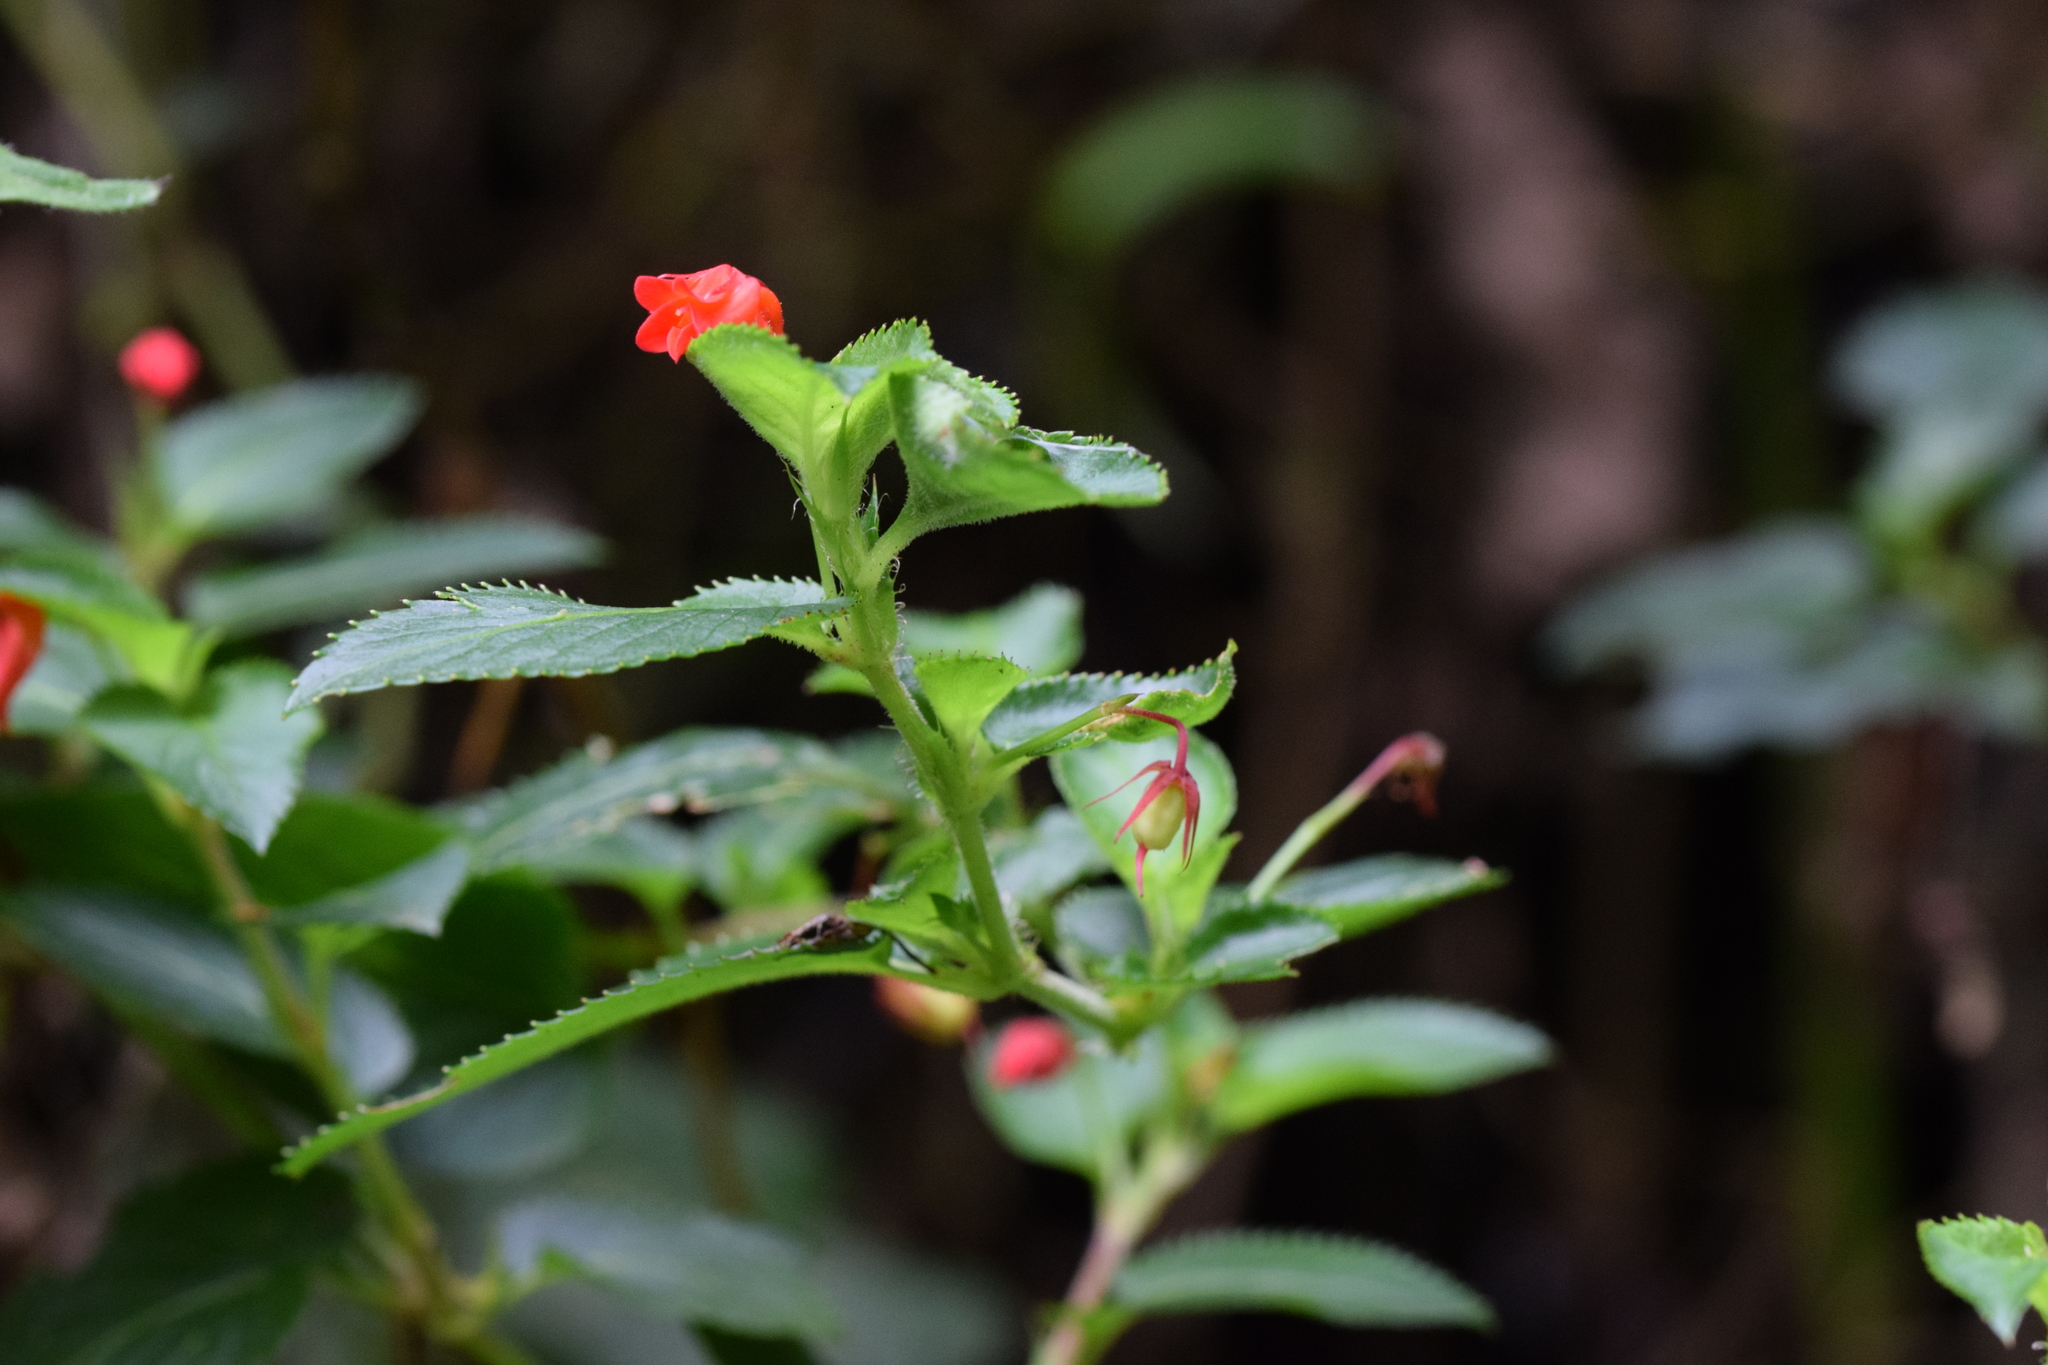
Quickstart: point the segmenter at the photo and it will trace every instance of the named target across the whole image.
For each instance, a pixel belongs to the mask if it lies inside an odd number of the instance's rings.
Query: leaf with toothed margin
[[[824,598],[816,582],[778,580],[731,580],[702,590],[666,608],[623,608],[589,604],[543,588],[509,585],[443,589],[434,599],[414,601],[394,612],[377,614],[335,637],[298,677],[288,709],[301,709],[324,697],[418,683],[534,676],[578,676],[610,672],[662,659],[689,657],[738,645],[786,624],[839,613],[848,601]]]
[[[884,779],[818,740],[795,734],[748,729],[687,728],[608,757],[599,749],[586,749],[529,778],[455,808],[454,813],[469,834],[475,866],[482,872],[506,867],[544,865],[588,841],[617,829],[633,816],[686,808],[697,814],[832,789],[871,801],[876,820],[893,815],[900,793]]]
[[[155,204],[164,186],[160,179],[96,179],[76,170],[33,158],[0,143],[0,202],[26,202],[54,208],[97,213],[119,212]]]
[[[1204,724],[1219,714],[1234,693],[1234,641],[1216,659],[1175,672],[1153,675],[1117,673],[1069,673],[1025,681],[1007,695],[983,724],[983,732],[998,748],[1015,747],[1120,695],[1139,694],[1131,705],[1173,716],[1194,727]],[[1156,722],[1135,718],[1117,718],[1093,724],[1037,751],[1047,753],[1089,745],[1111,738],[1129,740],[1171,732]]]
[[[651,970],[635,973],[629,983],[496,1043],[448,1068],[444,1080],[426,1091],[388,1103],[361,1107],[318,1130],[286,1153],[277,1170],[297,1176],[363,1138],[614,1029],[676,1005],[757,984],[816,975],[886,975],[892,943],[879,934],[869,942],[846,950],[778,949],[773,938],[741,940],[664,959]]]

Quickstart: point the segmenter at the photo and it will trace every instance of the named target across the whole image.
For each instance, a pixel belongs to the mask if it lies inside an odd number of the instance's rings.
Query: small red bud
[[[991,1083],[1001,1090],[1052,1078],[1065,1069],[1074,1056],[1073,1040],[1065,1027],[1053,1018],[1029,1017],[1012,1021],[1001,1030],[992,1049],[988,1072]]]
[[[976,1001],[956,993],[893,977],[876,977],[875,996],[878,1006],[907,1032],[925,1041],[941,1045],[956,1042],[974,1030],[979,1021],[979,1007]]]
[[[35,663],[43,644],[46,619],[43,609],[35,604],[8,594],[0,594],[0,732],[4,732],[7,707],[16,688]]]
[[[181,396],[201,370],[202,360],[196,348],[174,328],[159,325],[140,332],[123,347],[118,360],[119,372],[132,389],[163,404],[171,403]]]

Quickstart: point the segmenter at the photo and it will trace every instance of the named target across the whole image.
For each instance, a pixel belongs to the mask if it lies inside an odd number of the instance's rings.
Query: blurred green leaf
[[[131,1198],[119,1211],[102,1250],[82,1272],[66,1278],[31,1277],[0,1306],[0,1351],[12,1365],[259,1365],[270,1358],[305,1304],[310,1269],[340,1254],[355,1215],[346,1180],[325,1171],[306,1181],[285,1180],[267,1172],[261,1159],[246,1157],[202,1168]]]
[[[396,605],[406,594],[512,573],[533,573],[586,566],[601,560],[605,546],[600,538],[562,523],[528,517],[483,514],[439,520],[404,522],[374,527],[336,542],[305,558],[197,575],[188,584],[183,597],[189,620],[232,636],[258,633],[287,626],[325,622]]]
[[[27,202],[53,208],[98,213],[123,211],[153,205],[160,195],[163,181],[144,179],[94,179],[78,171],[33,158],[0,143],[0,202]]]
[[[130,684],[102,691],[79,715],[79,726],[112,751],[165,782],[187,800],[261,852],[298,795],[306,749],[323,729],[317,713],[283,714],[290,685],[286,671],[270,661],[252,660],[224,666],[206,678],[189,704],[181,707],[153,689]]]
[[[448,839],[448,829],[426,812],[371,793],[308,793],[280,824],[267,851],[259,855],[245,845],[235,847],[238,864],[257,900],[272,908],[300,906],[345,889],[357,887],[405,867],[442,846]]]
[[[1373,856],[1293,875],[1282,881],[1273,892],[1270,902],[1311,911],[1331,923],[1342,937],[1351,938],[1382,928],[1431,906],[1506,884],[1506,874],[1472,858],[1461,862],[1406,854],[1390,854]]]
[[[89,634],[54,621],[46,626],[43,648],[9,700],[6,713],[7,731],[17,735],[54,736],[73,728],[79,710],[114,679],[119,665]]]
[[[527,868],[557,882],[616,886],[653,905],[676,905],[698,881],[700,860],[692,833],[653,816],[631,816],[613,830],[526,860]]]
[[[1193,201],[1217,192],[1296,182],[1352,194],[1371,187],[1385,171],[1392,136],[1379,106],[1351,83],[1319,75],[1266,73],[1193,78],[1148,93],[1096,122],[1056,165],[1041,208],[1041,229],[1052,242],[1082,257],[1106,258],[1128,247],[1138,236]]]
[[[112,543],[79,527],[30,493],[18,488],[0,488],[0,552],[37,548],[84,549],[97,555],[110,564],[117,563],[118,553]]]
[[[1296,1111],[1350,1097],[1436,1094],[1469,1087],[1549,1063],[1550,1041],[1534,1028],[1481,1009],[1434,1000],[1366,1000],[1302,1013],[1245,1027],[1236,1062],[1213,1099],[1215,1120],[1226,1129],[1249,1130]]]
[[[1108,1144],[1128,1144],[1150,1114],[1171,1093],[1164,1045],[1157,1031],[1147,1031],[1122,1055],[1083,1050],[1071,1065],[1050,1079],[1001,1088],[989,1081],[989,1063],[995,1036],[986,1036],[967,1051],[967,1063],[974,1100],[982,1113],[1010,1149],[1026,1159],[1097,1179],[1099,1161]]]
[[[138,786],[93,786],[65,789],[31,789],[0,796],[0,832],[30,880],[84,887],[111,887],[201,911],[212,909],[216,899],[213,884],[187,833],[169,824],[154,800]]]
[[[1918,1241],[1927,1268],[1936,1280],[1973,1306],[1989,1328],[2009,1347],[2013,1345],[2020,1322],[2029,1306],[2045,1313],[2037,1294],[2048,1274],[2048,1245],[2039,1226],[2031,1222],[2022,1224],[2000,1217],[1976,1216],[1919,1222]]]
[[[660,659],[689,657],[738,645],[789,623],[835,614],[845,607],[845,599],[823,599],[814,581],[734,580],[705,589],[667,608],[618,608],[593,605],[544,589],[507,586],[442,590],[435,599],[412,602],[401,610],[375,615],[339,635],[300,674],[289,705],[300,709],[324,697],[418,683],[526,676],[578,676],[616,671]]]
[[[557,890],[520,873],[502,873],[477,880],[464,889],[443,920],[438,938],[399,931],[382,935],[350,955],[349,962],[394,992],[420,1039],[423,1056],[430,1062],[444,1062],[576,1004],[585,986],[577,953],[575,907]]]
[[[835,952],[775,949],[773,940],[742,941],[668,958],[651,971],[635,973],[629,983],[493,1045],[450,1068],[445,1079],[433,1088],[399,1101],[364,1107],[317,1131],[288,1152],[281,1170],[297,1174],[366,1136],[585,1041],[656,1012],[709,995],[771,981],[826,974],[876,974],[884,968],[890,945],[885,938],[858,948]]]
[[[275,909],[272,922],[291,927],[311,925],[361,925],[410,930],[428,936],[437,936],[451,907],[469,878],[470,856],[466,843],[451,837],[438,848],[387,874],[296,905]]]
[[[1977,552],[2007,562],[2036,559],[2048,554],[2048,457],[2038,455],[1980,512],[1971,529],[1969,544]]]
[[[1246,1230],[1202,1234],[1142,1249],[1119,1272],[1110,1297],[1113,1305],[1137,1315],[1260,1311],[1293,1313],[1348,1327],[1467,1327],[1489,1332],[1496,1322],[1486,1300],[1444,1272],[1399,1249],[1372,1241],[1321,1234]]]
[[[727,911],[781,904],[823,902],[831,889],[815,863],[840,837],[874,822],[884,811],[869,794],[825,789],[728,812],[701,824],[696,829],[698,869],[704,891]]]
[[[417,385],[398,375],[354,375],[295,381],[220,401],[185,413],[168,424],[149,454],[157,489],[169,519],[182,535],[195,538],[254,530],[322,510],[346,484],[397,445],[416,423],[424,402]]]
[[[272,1018],[260,983],[236,944],[219,928],[187,912],[109,891],[31,885],[0,901],[7,923],[40,952],[106,997],[149,1013],[188,1032],[263,1055],[289,1058],[292,1049]],[[392,1085],[412,1063],[412,1038],[389,1001],[370,984],[345,971],[334,978],[329,1020],[331,1054],[360,1093],[376,1094]]]
[[[542,772],[454,810],[469,835],[479,870],[547,863],[620,826],[633,815],[683,808],[699,813],[828,790],[868,802],[876,819],[891,816],[893,793],[864,768],[818,740],[803,736],[761,730],[690,728],[606,757],[602,750],[582,750]]]
[[[661,1216],[637,1209],[562,1198],[540,1198],[515,1206],[500,1219],[497,1239],[504,1262],[513,1274],[527,1281],[570,1276],[593,1279],[666,1316],[756,1335],[829,1336],[838,1330],[837,1312],[811,1279],[803,1252],[783,1235],[764,1226],[703,1213]]]
[[[1773,523],[1728,539],[1659,556],[1624,570],[1578,598],[1548,629],[1546,644],[1565,670],[1579,674],[1631,656],[1648,662],[1656,679],[1703,671],[1792,663],[1828,649],[1831,642],[1855,638],[1876,590],[1868,556],[1851,529],[1837,520],[1813,518]]]
[[[1082,596],[1073,589],[1041,582],[1000,607],[957,614],[946,614],[914,610],[905,613],[903,640],[914,656],[953,652],[1001,656],[1019,665],[1035,677],[1063,672],[1077,662],[1082,652]]]
[[[1193,728],[1215,718],[1229,702],[1235,687],[1234,656],[1236,648],[1233,642],[1214,660],[1168,674],[1070,673],[1025,681],[1007,695],[983,725],[983,733],[998,747],[1015,747],[1117,697],[1135,693],[1134,706],[1174,716]],[[1163,725],[1138,718],[1105,718],[1048,746],[1043,753],[1083,747],[1111,738],[1127,739],[1170,733]]]
[[[392,1133],[394,1151],[407,1166],[468,1180],[525,1181],[576,1156],[589,1142],[599,1115],[601,1079],[598,1063],[586,1049],[563,1054],[429,1111]]]
[[[999,891],[1012,914],[1018,906],[1051,899],[1081,880],[1110,871],[1110,861],[1080,819],[1067,807],[1056,805],[1043,810],[1030,827],[1020,830],[999,829],[990,831],[987,839]]]
[[[1202,921],[1186,944],[1188,979],[1206,984],[1271,979],[1294,974],[1287,964],[1339,941],[1338,931],[1323,917],[1287,906],[1263,905],[1233,907]]]

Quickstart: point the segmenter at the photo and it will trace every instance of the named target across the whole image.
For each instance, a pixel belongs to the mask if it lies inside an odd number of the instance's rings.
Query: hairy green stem
[[[1254,904],[1268,898],[1280,880],[1323,838],[1368,798],[1389,771],[1377,760],[1334,798],[1302,821],[1254,877],[1246,891],[1247,901]]]

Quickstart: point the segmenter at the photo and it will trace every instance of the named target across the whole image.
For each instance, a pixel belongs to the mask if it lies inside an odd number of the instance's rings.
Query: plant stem
[[[1443,764],[1444,752],[1441,742],[1426,733],[1416,732],[1391,742],[1365,770],[1328,803],[1301,822],[1247,886],[1247,901],[1255,904],[1269,897],[1278,883],[1313,846],[1361,804],[1388,777],[1404,773],[1413,784],[1408,792],[1426,814],[1434,814],[1430,785]]]
[[[274,1021],[290,1043],[297,1060],[330,1108],[341,1113],[359,1102],[349,1082],[331,1057],[324,1022],[307,998],[273,930],[267,922],[269,910],[256,899],[234,858],[221,825],[209,816],[186,807],[186,820],[245,954],[264,991]],[[459,1278],[441,1254],[437,1229],[411,1192],[381,1136],[371,1135],[356,1144],[358,1187],[364,1203],[409,1263],[412,1283],[400,1281],[405,1309],[393,1329],[402,1334],[432,1324],[455,1324],[454,1338],[465,1342],[476,1333],[460,1329],[474,1318]]]
[[[1181,1134],[1159,1135],[1149,1144],[1142,1163],[1125,1184],[1103,1190],[1099,1198],[1095,1226],[1056,1323],[1038,1345],[1031,1358],[1031,1365],[1087,1365],[1109,1342],[1092,1338],[1087,1318],[1103,1305],[1119,1271],[1167,1205],[1193,1181],[1206,1164],[1207,1151]]]

